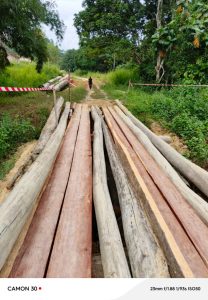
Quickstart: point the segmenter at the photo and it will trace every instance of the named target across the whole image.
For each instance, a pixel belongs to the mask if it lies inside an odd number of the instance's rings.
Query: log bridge
[[[42,133],[31,163],[0,206],[0,277],[21,278],[87,278],[94,277],[117,278],[157,278],[177,277],[188,278],[208,278],[208,173],[183,157],[162,139],[156,135],[137,119],[118,100],[109,106],[99,107],[82,104],[71,105],[67,102],[62,110],[63,101],[59,100],[59,124],[55,126],[54,110]]]

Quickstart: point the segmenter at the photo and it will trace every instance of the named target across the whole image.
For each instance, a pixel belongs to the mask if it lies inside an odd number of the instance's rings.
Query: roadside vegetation
[[[41,72],[39,73],[37,72],[35,63],[21,62],[20,63],[16,63],[12,64],[5,69],[4,72],[0,73],[0,80],[1,86],[23,87],[38,87],[45,83],[52,78],[57,76],[61,74],[59,67],[56,65],[49,63],[44,64],[44,65]]]
[[[185,155],[203,167],[207,168],[208,164],[208,88],[166,88],[160,89],[147,87],[139,88],[130,88],[128,92],[128,79],[137,81],[137,75],[134,77],[133,71],[117,70],[106,75],[102,80],[107,83],[102,87],[106,91],[110,98],[123,100],[125,104],[132,113],[148,126],[154,121],[159,122],[164,127],[180,136],[188,147],[189,151]]]
[[[0,179],[1,181],[14,165],[16,159],[15,154],[18,147],[25,143],[39,138],[42,129],[47,120],[48,117],[53,106],[53,96],[51,92],[30,92],[26,93],[1,93],[0,98]],[[28,82],[30,82],[31,86],[36,86],[45,82],[53,77],[58,75],[60,71],[57,67],[49,65],[44,66],[42,72],[38,75],[34,64],[24,64],[22,65],[15,65],[13,70],[10,65],[9,70],[11,86],[28,86]],[[80,85],[71,89],[71,102],[79,102],[86,98],[87,92],[84,86]],[[69,94],[68,90],[64,90],[64,91],[57,93],[57,97],[63,96],[66,102],[69,100]],[[18,76],[19,70],[22,75]],[[17,77],[18,83],[15,81]]]

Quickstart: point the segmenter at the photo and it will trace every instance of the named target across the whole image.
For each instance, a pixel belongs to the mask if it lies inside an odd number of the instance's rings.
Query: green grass
[[[83,86],[79,86],[75,88],[72,88],[71,91],[71,102],[75,102],[78,103],[84,100],[87,95],[87,91]],[[64,97],[65,101],[69,101],[69,90],[67,89],[59,93],[57,93]]]
[[[148,126],[154,121],[158,122],[163,126],[175,133],[184,140],[189,150],[186,154],[188,157],[198,164],[206,168],[208,164],[208,89],[175,88],[170,90],[153,91],[150,89],[133,88],[128,91],[127,87],[123,85],[116,85],[109,82],[103,88],[108,94],[110,98],[123,100],[128,109],[138,118]]]
[[[53,96],[51,92],[39,92],[33,93],[24,93],[18,94],[18,93],[6,95],[4,93],[0,98],[0,179],[1,181],[14,165],[15,161],[15,152],[20,145],[31,140],[38,138],[43,127],[48,117],[53,106]],[[71,102],[80,102],[85,99],[87,92],[85,88],[79,85],[78,87],[71,89]],[[66,90],[57,93],[57,97],[63,96],[66,102],[68,99],[68,90]]]
[[[48,63],[44,65],[42,70],[41,73],[37,73],[36,69],[34,68],[36,67],[35,63],[15,63],[6,68],[6,70],[0,74],[0,86],[4,86],[25,87],[37,87],[48,81],[50,79],[59,75],[60,75],[60,69],[56,66]]]
[[[16,157],[14,155],[12,156],[11,154],[11,158],[1,163],[0,164],[0,180],[3,180],[8,172],[14,167],[16,161]]]

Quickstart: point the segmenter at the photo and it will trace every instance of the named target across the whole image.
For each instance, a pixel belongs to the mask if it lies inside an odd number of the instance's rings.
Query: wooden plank
[[[118,226],[112,204],[108,188],[107,181],[106,168],[104,155],[103,142],[103,135],[100,117],[98,115],[95,109],[92,106],[92,115],[94,122],[93,156],[93,198],[97,223],[100,247],[102,263],[105,277],[127,277],[125,278],[131,277],[122,242]]]
[[[109,108],[110,111],[118,124],[124,133],[126,137],[131,144],[134,150],[140,159],[145,168],[150,175],[170,206],[172,210],[176,215],[180,221],[190,239],[193,243],[207,266],[208,268],[208,228],[195,212],[191,206],[184,198],[178,190],[177,188],[161,169],[159,166],[151,156],[145,149],[132,132],[118,115],[112,108]]]
[[[119,201],[121,210],[124,233],[126,244],[128,251],[133,277],[143,278],[146,277],[169,277],[169,275],[167,263],[163,253],[152,231],[151,227],[140,203],[136,198],[127,178],[117,154],[110,134],[104,122],[102,122],[106,146],[108,154],[118,193]]]
[[[177,173],[170,164],[151,142],[145,134],[136,126],[133,123],[117,106],[115,109],[118,114],[125,123],[131,130],[138,139],[139,141],[157,163],[167,177],[172,181],[183,196],[186,200],[194,209],[207,226],[208,224],[208,203],[189,188],[186,185]]]
[[[152,226],[153,230],[160,241],[160,245],[163,249],[170,268],[171,277],[208,277],[208,272],[206,266],[181,225],[176,217],[171,210],[166,201],[154,183],[141,162],[136,154],[133,150],[110,113],[107,109],[103,108],[104,115],[113,137],[116,144],[117,150],[124,166],[129,179],[135,192],[136,192],[139,200],[140,198],[146,211]]]
[[[15,277],[34,278],[43,278],[45,273],[53,241],[58,220],[67,185],[69,177],[77,136],[80,121],[81,111],[81,106],[78,105],[69,123],[61,149],[55,163],[52,174],[46,188],[41,198],[37,209],[22,246],[16,259],[9,277],[17,278]]]
[[[91,277],[91,262],[92,228],[92,164],[91,143],[89,110],[86,106],[82,105],[82,111],[80,124],[74,156],[69,181],[64,200],[64,202],[51,255],[48,269],[46,277],[51,277],[72,278],[76,277],[80,278],[87,277]]]
[[[57,128],[51,137],[43,151],[34,163],[33,163],[28,171],[20,180],[5,200],[0,206],[0,269],[2,268],[14,245],[34,205],[43,188],[46,181],[49,175],[59,150],[66,128],[70,109],[70,105],[68,103]]]
[[[208,196],[208,172],[193,163],[189,160],[187,159],[166,143],[159,138],[150,130],[142,123],[131,114],[120,102],[121,101],[116,101],[117,104],[127,116],[131,119],[133,123],[137,126],[148,136],[151,141],[166,158],[182,175],[193,183],[196,184],[194,185],[207,196]]]

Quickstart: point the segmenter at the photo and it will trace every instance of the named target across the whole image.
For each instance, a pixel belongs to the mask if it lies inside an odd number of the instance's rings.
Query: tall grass
[[[44,65],[42,70],[41,73],[37,73],[35,63],[27,63],[24,62],[20,63],[16,63],[11,65],[7,67],[5,71],[0,74],[0,86],[29,87],[37,87],[48,81],[50,79],[59,75],[60,71],[58,67],[54,65],[48,63]]]
[[[129,80],[133,81],[137,81],[139,80],[138,73],[137,69],[133,68],[131,69],[125,68],[121,68],[114,71],[108,73],[107,76],[107,80],[113,84],[116,85],[128,85]]]

